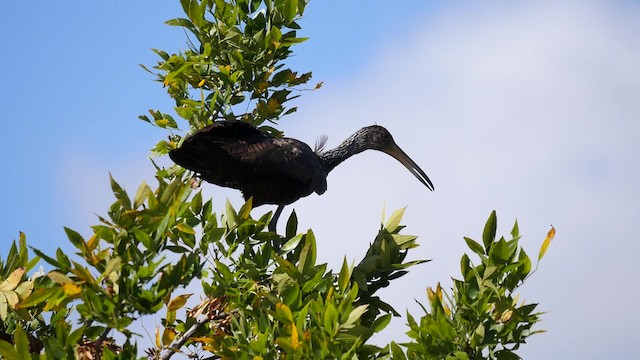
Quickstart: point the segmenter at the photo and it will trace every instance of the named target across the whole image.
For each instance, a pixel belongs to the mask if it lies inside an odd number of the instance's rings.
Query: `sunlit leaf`
[[[167,306],[168,311],[175,311],[183,307],[186,303],[186,301],[194,294],[184,294],[176,297],[171,300]]]
[[[176,335],[176,331],[171,328],[165,328],[162,334],[162,342],[164,345],[168,345],[171,344],[174,339]]]
[[[62,286],[63,290],[66,295],[73,296],[78,295],[81,291],[81,290],[80,286],[73,284],[63,284]]]
[[[55,288],[39,288],[34,291],[28,296],[17,304],[16,308],[20,309],[21,308],[27,308],[38,305],[48,299],[59,290]]]
[[[25,271],[25,268],[21,267],[13,271],[6,280],[1,283],[0,284],[0,291],[13,290],[17,287]]]
[[[407,208],[403,208],[396,210],[389,218],[384,226],[387,231],[391,233],[395,232],[399,226],[405,210]]]
[[[282,303],[278,303],[277,305],[276,303],[276,314],[279,320],[284,322],[287,323],[293,323],[293,317],[292,313],[290,309],[286,304]]]
[[[34,287],[34,282],[32,281],[25,281],[21,283],[16,287],[15,291],[20,297],[22,299],[26,298],[32,291]]]
[[[111,258],[108,262],[103,273],[108,276],[110,273],[116,271],[116,272],[120,271],[120,269],[122,265],[122,260],[121,258],[116,256],[116,257]]]
[[[298,331],[295,323],[291,323],[291,345],[295,352],[295,350],[297,350],[300,345]]]
[[[342,325],[348,326],[352,325],[358,320],[359,320],[362,315],[367,311],[369,305],[360,305],[351,311],[346,322]]]
[[[282,252],[287,253],[295,249],[303,238],[305,234],[299,233],[301,234],[296,235],[284,244],[281,249]]]
[[[555,236],[556,232],[555,228],[552,226],[547,235],[540,248],[539,252],[538,261],[542,259]]]
[[[193,235],[195,234],[195,230],[190,226],[184,223],[180,223],[176,225],[176,228],[180,231],[186,234],[190,234]]]

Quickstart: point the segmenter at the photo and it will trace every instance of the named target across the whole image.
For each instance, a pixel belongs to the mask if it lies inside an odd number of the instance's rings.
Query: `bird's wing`
[[[193,142],[211,142],[215,143],[222,142],[242,141],[251,140],[256,141],[264,139],[273,138],[269,135],[259,130],[250,124],[243,121],[219,121],[201,129],[192,134],[185,140],[184,145]]]
[[[223,146],[227,153],[245,164],[250,164],[258,172],[276,173],[293,178],[303,183],[311,184],[312,190],[321,194],[326,190],[326,176],[320,162],[318,157],[308,145],[295,139],[285,138],[276,139],[270,138],[259,141],[251,142],[245,141],[230,143]]]
[[[237,154],[229,154],[225,147],[229,144],[243,144],[261,142],[272,137],[264,133],[247,123],[240,121],[220,121],[199,130],[187,137],[180,148],[170,151],[169,155],[175,163],[199,174],[207,181],[221,185],[238,188],[249,174],[250,167],[240,163]],[[237,151],[242,151],[238,147]]]

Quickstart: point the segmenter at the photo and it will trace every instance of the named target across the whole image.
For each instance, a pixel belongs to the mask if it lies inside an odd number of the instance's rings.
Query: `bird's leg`
[[[279,205],[270,221],[268,226],[268,230],[272,232],[276,232],[276,228],[278,219],[284,207],[284,205]]]

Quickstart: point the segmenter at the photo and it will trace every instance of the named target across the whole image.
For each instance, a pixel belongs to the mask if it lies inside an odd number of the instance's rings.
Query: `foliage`
[[[4,260],[0,260],[0,356],[7,359],[138,358],[143,350],[149,358],[168,359],[177,351],[197,358],[254,359],[346,359],[517,358],[513,351],[532,333],[531,326],[540,319],[534,304],[518,305],[514,292],[530,273],[531,262],[518,243],[518,228],[514,227],[512,240],[495,239],[496,217],[492,213],[483,236],[483,245],[466,238],[469,248],[481,258],[475,267],[467,255],[462,258],[462,279],[455,280],[451,298],[443,298],[443,288],[428,289],[430,308],[418,322],[408,313],[410,343],[377,347],[368,340],[384,329],[398,312],[378,295],[380,290],[424,260],[407,260],[408,251],[418,246],[416,236],[401,234],[404,208],[393,213],[383,224],[358,265],[349,265],[346,259],[337,273],[316,261],[317,245],[313,230],[298,231],[296,212],[289,217],[284,235],[265,230],[271,213],[253,219],[251,199],[237,210],[230,204],[215,212],[211,198],[206,200],[189,173],[175,165],[166,169],[155,164],[157,185],[142,184],[131,194],[111,177],[111,187],[115,200],[87,237],[67,227],[64,233],[77,252],[70,255],[59,249],[52,255],[33,248],[36,257],[30,258],[24,233],[10,248]],[[276,136],[282,135],[274,126],[279,119],[296,111],[289,103],[311,78],[311,73],[300,74],[284,66],[293,46],[305,40],[296,35],[306,0],[180,0],[186,17],[169,20],[167,24],[185,29],[192,36],[190,49],[174,55],[155,49],[160,59],[152,71],[176,103],[174,111],[193,131],[221,119],[247,121]],[[171,132],[169,139],[160,141],[152,151],[161,156],[181,142],[174,116],[152,109],[140,119]],[[165,314],[156,329],[153,347],[139,351],[132,325],[150,314]],[[183,289],[190,284],[200,284],[201,292],[195,296]],[[42,259],[51,270],[30,273]],[[551,233],[538,254],[541,259],[553,237]],[[187,305],[190,298],[199,298],[195,306]]]
[[[291,47],[306,40],[297,36],[296,30],[300,28],[297,22],[304,12],[307,0],[236,0],[232,1],[214,0],[180,0],[187,17],[169,20],[166,24],[182,27],[196,38],[190,49],[183,53],[170,55],[162,50],[153,50],[162,58],[154,68],[156,72],[143,67],[156,76],[176,103],[175,113],[189,123],[191,130],[197,130],[216,120],[243,120],[258,126],[267,121],[274,122],[283,116],[291,114],[298,108],[286,106],[289,101],[299,96],[291,93],[312,79],[310,72],[300,74],[286,67],[283,62],[292,52]],[[144,115],[139,118],[162,128],[177,129],[178,125],[173,117],[158,110],[149,110],[150,116]],[[175,142],[160,141],[154,150],[160,155],[175,147]],[[262,130],[277,136],[281,134],[276,128],[263,125]]]
[[[506,241],[504,237],[496,240],[497,217],[494,210],[486,223],[482,237],[482,244],[465,237],[466,244],[480,258],[480,263],[474,266],[467,254],[463,255],[461,262],[462,279],[454,279],[451,297],[442,297],[446,293],[438,283],[435,289],[428,288],[427,292],[430,310],[424,308],[425,314],[418,322],[411,314],[407,314],[409,329],[408,335],[414,341],[406,345],[408,359],[519,359],[515,352],[528,337],[542,330],[532,331],[533,325],[540,320],[540,313],[534,313],[537,304],[519,303],[519,296],[515,292],[531,273],[531,261],[526,253],[519,245],[520,236],[517,221],[511,232],[512,239]],[[556,232],[553,227],[542,248],[550,242]]]

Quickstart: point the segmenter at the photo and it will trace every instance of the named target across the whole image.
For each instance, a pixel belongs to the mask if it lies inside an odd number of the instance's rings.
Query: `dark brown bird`
[[[314,151],[306,144],[298,140],[289,138],[275,138],[242,121],[220,121],[204,128],[187,137],[181,147],[170,151],[169,156],[177,164],[198,174],[201,179],[217,185],[241,190],[245,199],[253,198],[253,205],[274,204],[278,207],[269,225],[269,230],[275,231],[277,220],[284,206],[292,203],[312,193],[323,194],[327,188],[326,178],[329,172],[342,162],[353,155],[372,149],[381,151],[393,157],[403,164],[412,174],[430,190],[434,189],[432,182],[414,161],[396,145],[391,135],[384,127],[376,125],[364,127],[351,136],[335,149],[322,152],[322,145]]]

